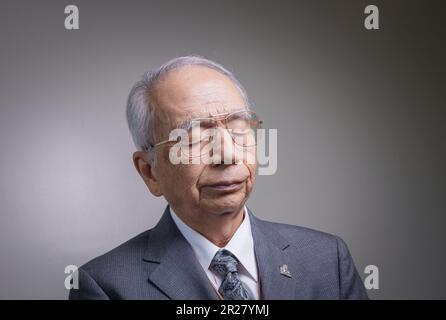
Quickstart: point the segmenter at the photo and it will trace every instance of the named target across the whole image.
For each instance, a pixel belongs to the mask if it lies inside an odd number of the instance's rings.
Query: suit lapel
[[[216,300],[218,297],[207,276],[195,256],[193,249],[177,228],[170,215],[168,206],[162,217],[150,234],[149,241],[143,260],[149,264],[148,273],[148,280],[171,299],[179,300],[183,299],[210,300]],[[294,269],[295,265],[289,251],[285,250],[289,247],[288,241],[284,238],[267,223],[255,217],[249,209],[255,254],[259,273],[261,292],[261,298],[265,300],[276,299],[296,299],[297,285],[301,281],[299,271]],[[280,267],[286,264],[291,274],[291,278],[281,274]]]
[[[150,264],[149,269],[148,281],[152,283],[171,299],[180,300],[194,299],[201,300],[219,299],[202,267],[196,258],[192,248],[177,228],[170,215],[169,207],[167,207],[162,217],[150,234],[148,247],[145,253],[143,260]]]
[[[292,258],[286,249],[289,247],[288,241],[272,228],[272,224],[267,224],[263,221],[255,217],[249,209],[250,217],[254,242],[254,247],[259,273],[262,296],[263,300],[280,299],[295,299],[298,279],[299,275],[297,270],[293,270]],[[288,270],[291,274],[291,278],[281,274],[280,269],[283,265],[287,265]]]

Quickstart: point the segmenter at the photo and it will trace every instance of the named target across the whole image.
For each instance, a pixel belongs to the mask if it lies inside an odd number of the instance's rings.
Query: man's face
[[[255,180],[256,164],[247,164],[246,157],[242,156],[243,152],[235,151],[233,155],[233,162],[228,164],[172,164],[169,159],[169,151],[172,143],[159,145],[156,150],[156,164],[152,169],[160,192],[176,211],[186,212],[197,217],[202,213],[220,215],[241,210],[252,189]],[[168,139],[170,131],[187,119],[203,117],[238,110],[246,106],[246,102],[237,87],[225,76],[211,69],[198,66],[186,66],[170,73],[159,83],[152,98],[155,99],[155,143]],[[232,147],[232,141],[229,135],[223,134],[219,139],[222,149]]]

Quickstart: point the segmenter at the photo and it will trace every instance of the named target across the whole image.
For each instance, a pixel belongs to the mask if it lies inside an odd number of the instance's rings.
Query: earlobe
[[[147,186],[149,190],[153,195],[157,197],[162,196],[162,193],[160,189],[158,181],[154,172],[153,167],[147,156],[148,155],[141,151],[136,151],[133,155],[133,159],[134,165],[137,171]]]
[[[163,194],[160,189],[158,183],[153,181],[154,180],[150,180],[148,184],[147,185],[150,191],[154,196],[159,197],[163,195]]]

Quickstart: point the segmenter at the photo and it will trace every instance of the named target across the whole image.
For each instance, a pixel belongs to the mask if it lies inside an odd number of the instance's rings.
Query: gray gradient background
[[[69,264],[79,265],[153,226],[159,219],[165,206],[164,200],[152,197],[134,169],[131,158],[134,148],[125,121],[125,101],[130,88],[143,72],[175,56],[190,53],[201,54],[230,68],[245,86],[258,112],[268,128],[279,128],[278,171],[274,176],[260,176],[248,204],[260,218],[310,227],[341,236],[347,242],[361,275],[366,265],[375,264],[380,268],[380,290],[369,291],[370,298],[446,298],[446,250],[445,111],[444,19],[438,2],[426,1],[158,1],[0,1],[0,298],[66,299],[64,267]],[[78,4],[80,11],[80,31],[66,31],[63,25],[65,4]],[[363,24],[366,4],[377,4],[380,9],[380,31],[365,31]]]

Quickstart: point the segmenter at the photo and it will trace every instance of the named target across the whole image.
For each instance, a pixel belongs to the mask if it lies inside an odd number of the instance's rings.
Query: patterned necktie
[[[229,251],[225,249],[222,249],[217,251],[210,265],[210,269],[214,271],[223,276],[223,280],[220,286],[218,291],[222,296],[224,300],[249,300],[250,298],[247,289],[243,285],[240,279],[237,267],[239,263],[238,259]]]

